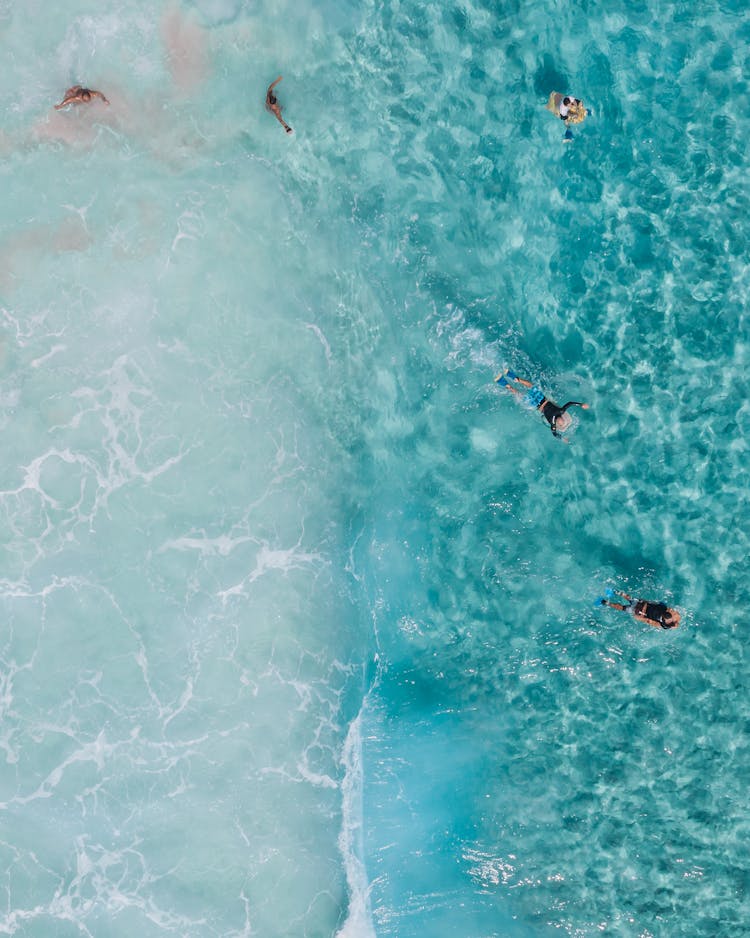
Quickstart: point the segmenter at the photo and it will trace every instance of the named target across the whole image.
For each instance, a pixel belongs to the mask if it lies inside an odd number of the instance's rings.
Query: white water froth
[[[366,870],[362,859],[364,847],[362,834],[363,814],[362,796],[363,780],[361,726],[362,710],[351,724],[343,748],[341,761],[345,771],[342,783],[342,827],[339,839],[339,848],[344,861],[349,895],[349,910],[346,920],[336,938],[376,938],[370,906],[370,893]]]

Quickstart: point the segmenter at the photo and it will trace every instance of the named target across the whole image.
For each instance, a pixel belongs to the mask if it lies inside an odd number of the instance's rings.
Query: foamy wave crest
[[[362,859],[363,851],[362,825],[363,821],[362,793],[363,781],[362,758],[361,721],[362,710],[351,724],[344,744],[341,761],[345,771],[342,787],[342,827],[338,843],[344,862],[349,895],[349,907],[347,919],[335,938],[376,938],[370,907],[369,886],[365,867]]]

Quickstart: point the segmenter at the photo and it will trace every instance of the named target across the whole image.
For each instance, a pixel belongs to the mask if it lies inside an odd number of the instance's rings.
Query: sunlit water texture
[[[749,10],[739,3],[565,5],[216,1],[19,6],[0,0],[0,43],[8,86],[0,132],[0,396],[5,458],[0,462],[0,765],[0,933],[23,936],[305,936],[309,937],[742,936],[750,930],[747,655],[748,265]],[[560,402],[583,400],[567,445],[491,380],[505,362]],[[609,586],[678,606],[683,626],[667,634],[592,603]],[[593,113],[564,145],[562,125],[544,107],[551,90],[579,94]],[[66,88],[79,82],[104,91],[111,103],[54,111]],[[263,107],[266,87],[276,76],[289,136]]]

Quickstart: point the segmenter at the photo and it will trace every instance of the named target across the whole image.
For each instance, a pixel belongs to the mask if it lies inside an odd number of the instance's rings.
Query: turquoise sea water
[[[0,934],[28,936],[426,936],[740,936],[750,932],[750,875],[747,862],[750,707],[747,686],[748,230],[749,10],[740,2],[564,4],[196,0],[191,3],[0,3],[0,46],[8,75],[0,138],[0,395],[5,457],[0,462],[0,872]],[[559,400],[587,400],[566,445],[491,381],[505,361]],[[678,606],[684,617],[677,632],[660,632],[592,603],[607,585]],[[594,110],[569,147],[544,105],[551,90],[574,92]],[[103,90],[112,103],[55,113],[51,108],[76,81]],[[277,75],[290,137],[263,108],[264,89]]]

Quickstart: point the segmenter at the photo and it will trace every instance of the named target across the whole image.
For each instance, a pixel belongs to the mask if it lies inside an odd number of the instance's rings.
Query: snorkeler
[[[90,103],[93,98],[97,97],[101,99],[105,105],[109,105],[109,101],[100,91],[84,88],[79,85],[75,85],[67,90],[63,101],[53,107],[58,110],[72,104],[77,104]]]
[[[670,629],[678,627],[680,620],[680,614],[674,609],[668,607],[662,603],[655,603],[644,600],[634,600],[628,594],[608,588],[606,594],[610,601],[602,596],[595,601],[596,606],[605,605],[621,611],[632,611],[634,617],[654,627],[664,629]],[[617,595],[624,599],[625,603],[611,601]]]
[[[568,442],[561,434],[572,424],[572,419],[566,410],[571,406],[578,406],[584,409],[589,409],[589,404],[580,402],[570,401],[561,407],[548,399],[540,389],[525,379],[519,377],[511,370],[507,368],[494,378],[495,382],[515,394],[522,394],[520,390],[512,385],[510,381],[516,382],[528,390],[524,397],[524,401],[530,406],[540,411],[549,424],[553,435]]]
[[[265,105],[266,109],[274,115],[284,128],[287,134],[293,133],[292,128],[283,120],[281,113],[281,108],[276,97],[273,92],[274,87],[281,81],[283,76],[279,76],[276,80],[270,84],[267,90]]]

